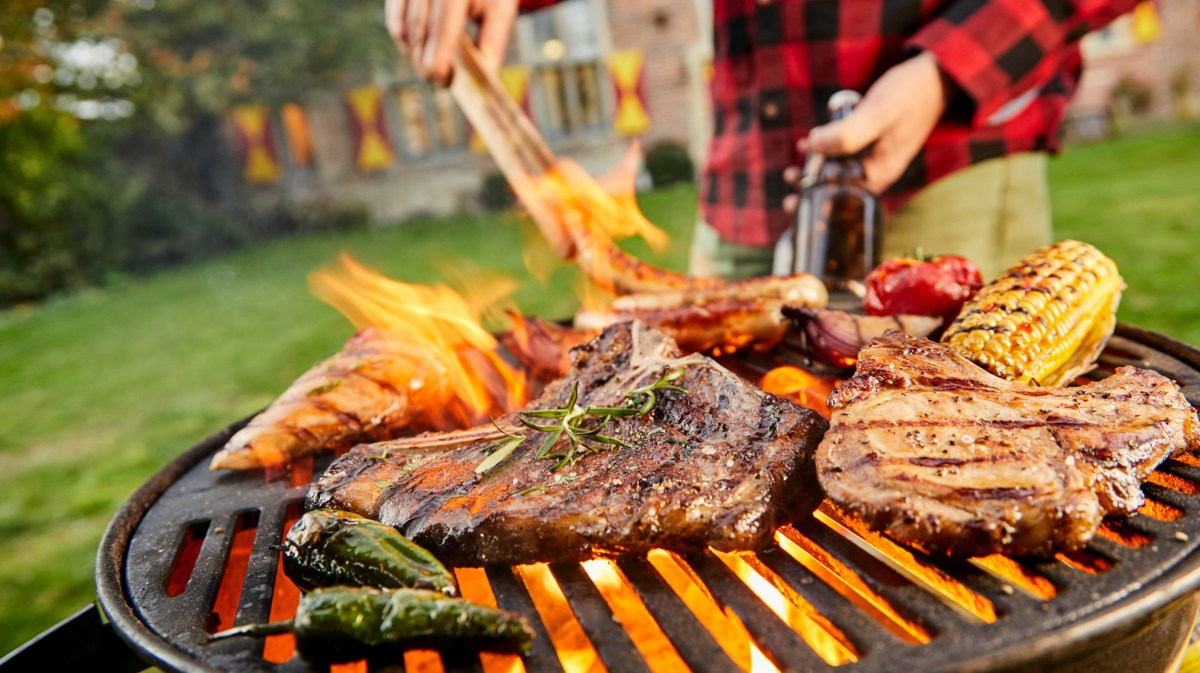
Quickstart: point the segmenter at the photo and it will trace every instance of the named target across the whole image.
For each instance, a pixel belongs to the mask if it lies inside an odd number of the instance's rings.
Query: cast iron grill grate
[[[415,652],[387,665],[352,664],[335,670],[510,671],[674,671],[897,671],[1041,670],[1027,665],[1055,666],[1098,641],[1125,638],[1183,600],[1200,582],[1200,459],[1168,460],[1144,487],[1149,504],[1128,520],[1106,522],[1102,533],[1082,552],[1039,560],[992,557],[962,561],[931,558],[871,533],[829,505],[777,532],[774,548],[761,554],[706,554],[685,558],[663,552],[612,561],[457,570],[465,595],[526,614],[538,633],[532,655],[522,660],[506,655]],[[96,569],[101,606],[121,635],[143,657],[167,669],[186,671],[264,671],[298,673],[312,669],[292,655],[290,635],[207,642],[206,634],[231,626],[289,617],[299,595],[278,570],[277,545],[298,515],[309,483],[332,459],[323,455],[272,475],[209,472],[206,459],[240,426],[240,422],[198,444],[154,477],[127,503],[104,536]],[[1146,331],[1121,325],[1092,376],[1102,377],[1123,363],[1155,369],[1178,380],[1192,404],[1200,404],[1200,351]],[[785,348],[732,361],[732,368],[753,380],[772,367],[799,363]],[[1190,629],[1190,613],[1179,628]],[[1169,662],[1170,648],[1158,657]]]

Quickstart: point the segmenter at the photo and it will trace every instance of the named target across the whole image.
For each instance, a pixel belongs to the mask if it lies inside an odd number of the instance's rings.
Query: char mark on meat
[[[1043,555],[1082,547],[1095,533],[1104,515],[1134,513],[1145,502],[1139,485],[1164,459],[1182,451],[1200,449],[1200,425],[1195,412],[1172,380],[1152,371],[1123,366],[1106,379],[1079,387],[1042,388],[1009,382],[987,373],[943,345],[891,331],[861,350],[855,374],[830,394],[831,423],[815,458],[820,483],[832,500],[866,520],[873,527],[931,551],[961,556],[1000,552]]]
[[[669,372],[683,370],[675,384],[688,392],[661,391],[647,415],[614,418],[603,431],[624,444],[586,455],[554,472],[555,460],[534,458],[547,434],[521,426],[516,413],[495,419],[502,431],[524,436],[511,455],[485,474],[476,473],[488,447],[505,438],[501,431],[487,425],[459,443],[464,433],[444,433],[356,447],[336,461],[310,491],[309,506],[349,509],[389,524],[451,564],[514,563],[576,560],[619,551],[644,552],[657,547],[679,551],[761,549],[769,545],[776,527],[812,509],[820,498],[811,457],[827,424],[818,414],[766,393],[700,354],[683,356],[673,341],[638,322],[616,324],[573,352],[573,368],[525,410],[563,408],[577,386],[580,407],[620,407],[628,391],[654,383]],[[426,445],[437,441],[450,448],[433,452]]]

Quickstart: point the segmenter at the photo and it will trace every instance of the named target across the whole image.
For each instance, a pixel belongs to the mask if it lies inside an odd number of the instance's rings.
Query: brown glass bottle
[[[816,174],[805,176],[795,234],[795,253],[793,259],[795,271],[811,273],[821,278],[829,290],[835,292],[851,292],[861,297],[865,292],[864,280],[868,272],[878,264],[882,229],[880,210],[876,196],[866,188],[861,155],[825,157]],[[829,107],[832,119],[839,120],[849,115],[862,96],[852,91],[839,91],[830,98]]]

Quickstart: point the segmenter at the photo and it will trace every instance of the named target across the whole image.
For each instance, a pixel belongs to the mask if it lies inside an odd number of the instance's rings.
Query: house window
[[[467,137],[465,121],[450,91],[444,88],[439,88],[432,92],[432,99],[435,130],[435,135],[440,148],[464,148],[467,143]]]
[[[569,0],[552,7],[519,18],[517,32],[522,59],[533,71],[531,94],[533,113],[543,134],[550,140],[606,131],[611,106],[610,95],[602,79],[608,77],[602,66],[601,27],[603,22],[594,0]]]
[[[459,150],[467,146],[466,123],[447,89],[435,89],[424,83],[402,84],[396,88],[395,97],[401,132],[401,146],[406,156],[413,158],[420,158],[433,154]]]

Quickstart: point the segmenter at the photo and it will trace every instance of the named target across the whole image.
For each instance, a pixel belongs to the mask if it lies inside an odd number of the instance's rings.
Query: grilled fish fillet
[[[1167,457],[1200,447],[1200,429],[1195,411],[1170,379],[1151,371],[1122,366],[1105,380],[1071,388],[1041,388],[1005,381],[982,370],[944,345],[890,331],[860,351],[855,374],[830,394],[831,425],[815,456],[819,482],[832,500],[866,520],[873,527],[928,550],[958,556],[1004,553],[1044,555],[1082,547],[1095,533],[1103,515],[1133,513],[1145,502],[1139,484]]]
[[[344,448],[357,442],[391,438],[396,431],[410,427],[423,406],[423,400],[445,383],[428,358],[397,340],[387,338],[379,329],[369,328],[355,335],[341,351],[307,371],[267,408],[233,436],[211,461],[209,468],[242,470],[281,464],[322,448]],[[447,395],[433,394],[432,399],[444,399]],[[414,379],[413,372],[426,374]]]
[[[378,328],[368,328],[350,340],[340,352],[309,370],[235,436],[213,457],[210,468],[242,470],[281,464],[319,449],[343,448],[357,442],[385,439],[431,427],[418,425],[443,403],[425,401],[451,398],[435,360],[397,339],[389,339]],[[824,287],[814,276],[801,276],[760,278],[731,283],[710,291],[667,292],[661,295],[633,295],[617,299],[617,311],[599,311],[604,317],[574,329],[562,328],[526,317],[524,337],[509,336],[504,342],[537,382],[552,379],[563,372],[569,348],[590,338],[606,325],[642,316],[678,339],[686,351],[732,351],[746,346],[766,347],[779,340],[788,326],[780,311],[784,304],[823,305],[827,298]]]
[[[310,490],[308,506],[347,509],[388,523],[450,564],[517,563],[576,560],[613,550],[644,551],[658,547],[688,552],[711,546],[722,550],[763,548],[778,525],[812,508],[819,499],[810,458],[827,424],[817,414],[760,390],[701,354],[683,356],[672,340],[638,322],[626,322],[607,328],[599,337],[573,351],[573,369],[549,387],[527,410],[564,408],[577,385],[580,407],[618,407],[630,390],[653,383],[669,372],[683,370],[676,384],[688,392],[662,391],[647,415],[614,418],[603,431],[624,443],[586,456],[554,472],[555,460],[534,457],[547,434],[521,426],[514,413],[497,419],[496,426],[524,437],[506,460],[484,474],[476,473],[489,447],[505,436],[490,426],[457,433],[435,433],[409,439],[358,446],[336,460]]]

